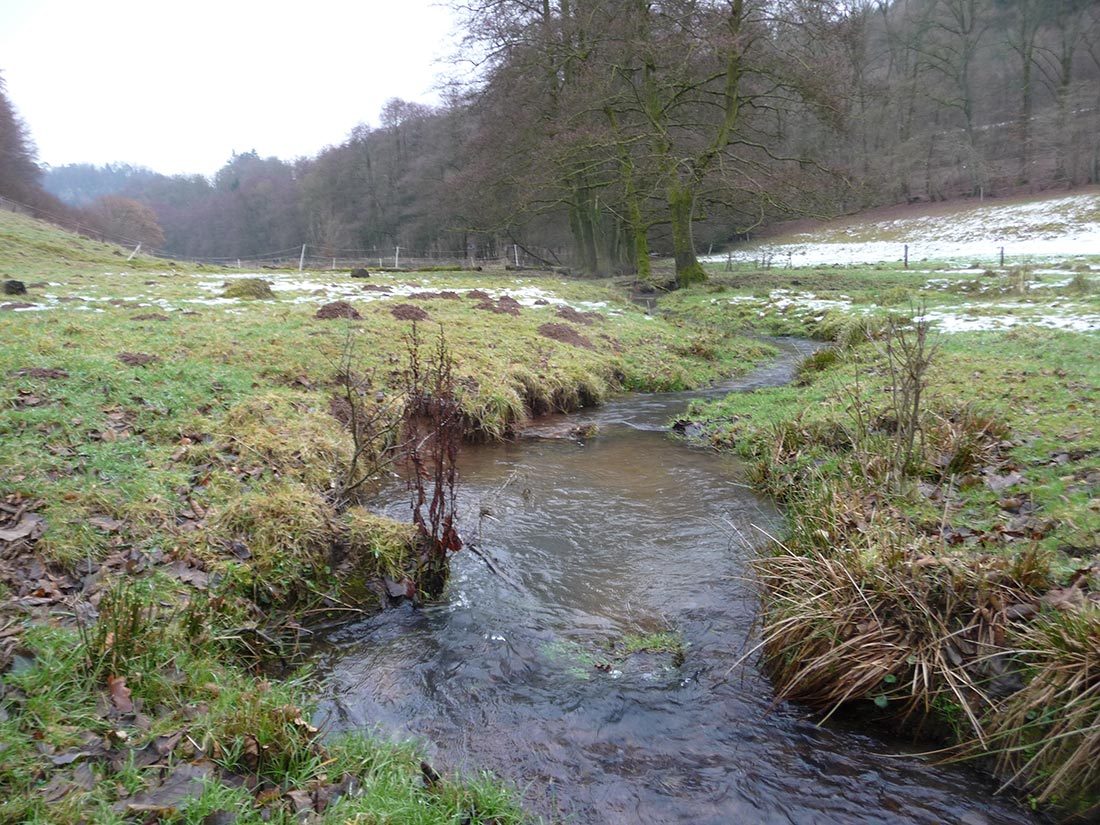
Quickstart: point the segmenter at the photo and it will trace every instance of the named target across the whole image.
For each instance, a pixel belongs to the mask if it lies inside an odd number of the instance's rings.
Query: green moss
[[[268,281],[257,278],[242,278],[229,283],[222,293],[222,297],[255,300],[261,299],[266,300],[273,300],[275,296]]]

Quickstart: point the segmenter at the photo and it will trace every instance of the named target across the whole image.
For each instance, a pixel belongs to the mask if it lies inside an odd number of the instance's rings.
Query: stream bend
[[[1041,820],[994,794],[989,782],[959,766],[935,766],[898,742],[885,740],[836,721],[821,727],[807,710],[784,703],[772,708],[772,688],[753,663],[733,667],[752,645],[756,600],[745,563],[782,523],[772,503],[750,490],[736,458],[686,446],[666,433],[667,423],[693,398],[786,383],[812,343],[779,339],[780,358],[743,378],[701,393],[638,394],[574,416],[543,419],[516,442],[468,448],[460,461],[460,528],[509,575],[506,582],[473,553],[457,553],[446,600],[427,609],[397,608],[330,633],[315,650],[320,718],[330,729],[363,729],[391,739],[418,738],[438,770],[472,772],[487,768],[523,788],[527,807],[553,821],[627,823],[1033,823]],[[624,641],[664,633],[680,640],[683,649],[623,654]],[[408,519],[408,493],[395,487],[384,509],[396,518]],[[559,436],[591,424],[597,432],[584,438]]]

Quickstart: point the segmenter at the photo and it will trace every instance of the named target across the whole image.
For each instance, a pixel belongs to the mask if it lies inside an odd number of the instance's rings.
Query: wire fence
[[[255,269],[259,268],[313,270],[393,269],[410,270],[436,267],[471,269],[488,266],[509,266],[513,268],[541,268],[561,266],[556,250],[532,250],[520,244],[508,243],[469,249],[464,253],[451,251],[412,249],[400,246],[348,249],[335,249],[307,242],[283,249],[230,256],[191,256],[174,254],[163,249],[142,248],[142,241],[104,231],[86,223],[77,215],[62,215],[0,195],[0,209],[44,220],[93,240],[115,244],[131,250],[131,257],[139,253],[173,262],[183,262],[228,268]]]

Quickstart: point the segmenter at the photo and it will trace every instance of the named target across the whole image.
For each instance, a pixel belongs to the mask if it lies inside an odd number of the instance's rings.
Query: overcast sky
[[[0,0],[0,70],[6,82],[8,97],[25,122],[37,146],[39,161],[50,164],[127,162],[167,174],[191,173],[212,174],[235,152],[255,151],[289,160],[341,142],[358,122],[377,125],[381,106],[392,97],[437,104],[436,80],[449,70],[442,60],[454,51],[454,19],[435,0],[188,0],[172,4],[149,0]]]

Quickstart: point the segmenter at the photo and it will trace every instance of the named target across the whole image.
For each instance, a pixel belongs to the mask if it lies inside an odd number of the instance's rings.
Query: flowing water
[[[936,766],[899,742],[876,737],[845,723],[818,724],[804,708],[777,703],[752,654],[755,599],[745,563],[781,522],[772,505],[749,490],[737,460],[685,445],[666,434],[667,422],[703,393],[633,396],[581,415],[544,422],[515,443],[468,448],[461,463],[460,519],[464,535],[495,561],[501,577],[468,550],[456,554],[446,601],[420,611],[402,606],[330,633],[316,653],[322,716],[331,729],[368,729],[386,737],[420,739],[436,769],[468,772],[488,768],[524,789],[528,807],[552,820],[593,823],[1022,823],[1040,821],[993,794],[991,784],[959,767]],[[782,356],[773,364],[713,393],[785,383],[808,344],[781,340]],[[684,650],[623,654],[623,639],[662,632],[678,634]],[[407,519],[408,494],[395,488],[390,513]],[[584,438],[551,438],[588,424],[599,428]]]

